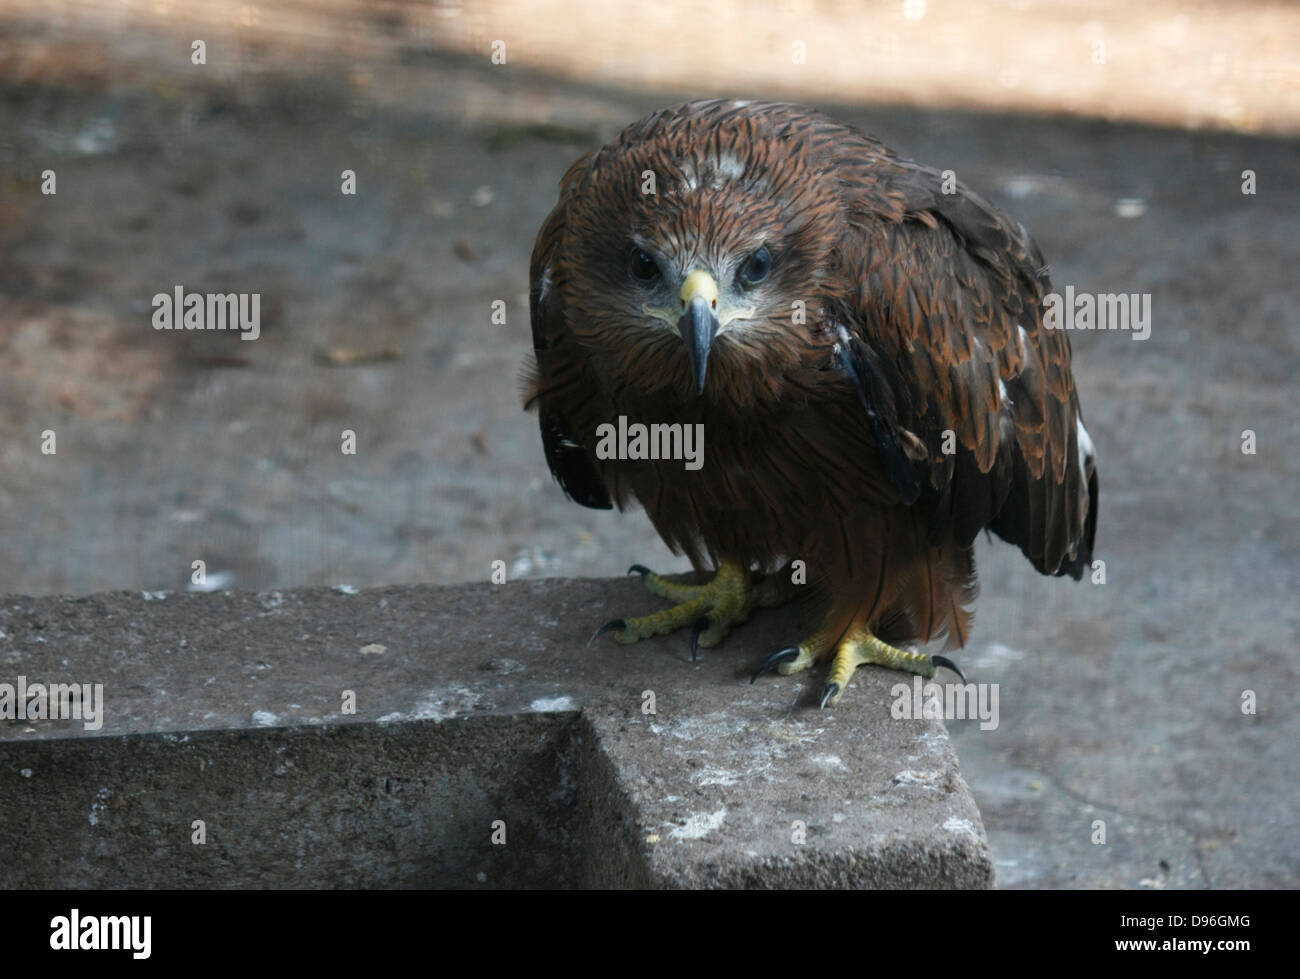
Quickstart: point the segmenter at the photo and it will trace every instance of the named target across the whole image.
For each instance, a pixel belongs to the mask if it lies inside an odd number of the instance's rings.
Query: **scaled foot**
[[[746,621],[756,603],[749,571],[737,562],[724,559],[711,582],[704,585],[686,585],[671,581],[639,565],[633,565],[629,572],[641,573],[649,591],[678,604],[646,617],[617,619],[603,626],[592,639],[612,631],[619,642],[629,644],[651,636],[667,634],[688,625],[692,626],[692,658],[696,657],[698,647],[710,648],[718,645],[734,625]]]
[[[859,665],[874,664],[931,678],[941,666],[950,669],[965,681],[965,677],[954,663],[946,657],[897,648],[879,639],[863,624],[855,622],[837,642],[829,630],[819,631],[797,646],[780,650],[761,663],[751,679],[751,684],[765,673],[775,670],[784,676],[805,670],[826,658],[831,658],[831,667],[821,700],[821,707],[837,704],[856,669]]]

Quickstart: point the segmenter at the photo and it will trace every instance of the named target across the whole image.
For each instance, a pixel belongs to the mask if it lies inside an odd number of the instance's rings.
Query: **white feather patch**
[[[1095,463],[1096,454],[1094,445],[1087,430],[1080,417],[1076,416],[1077,437],[1079,454],[1079,464],[1086,482],[1088,463]]]

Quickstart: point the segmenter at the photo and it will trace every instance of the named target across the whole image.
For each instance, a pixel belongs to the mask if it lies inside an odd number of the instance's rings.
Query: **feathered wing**
[[[923,443],[926,457],[913,460],[921,485],[915,507],[925,516],[931,546],[966,549],[985,527],[1021,549],[1041,573],[1079,577],[1091,560],[1097,513],[1097,475],[1071,376],[1069,337],[1042,325],[1041,302],[1050,285],[1043,256],[1023,228],[959,183],[946,195],[940,172],[905,161],[875,159],[856,206],[862,215],[845,238],[844,253],[858,284],[852,313],[857,327],[849,341],[859,362],[881,365],[867,384],[890,389],[890,398],[875,398],[898,413],[885,424]],[[957,576],[963,559],[941,556],[942,566],[924,571],[932,581]],[[853,188],[853,164],[848,165],[846,185]]]
[[[586,162],[585,156],[570,169],[561,182],[560,199],[539,232],[530,261],[530,315],[536,370],[532,376],[525,378],[525,408],[538,407],[540,429],[547,464],[554,477],[568,497],[589,508],[612,509],[612,503],[607,489],[585,450],[572,436],[568,420],[556,405],[557,398],[543,399],[539,395],[583,383],[580,367],[581,359],[565,355],[565,345],[572,342],[564,327],[563,312],[557,293],[555,257],[563,232],[569,197],[568,190]]]

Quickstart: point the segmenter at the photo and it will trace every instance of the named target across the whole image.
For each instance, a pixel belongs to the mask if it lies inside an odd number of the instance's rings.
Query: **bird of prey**
[[[972,542],[985,528],[1018,547],[1040,573],[1078,578],[1091,563],[1098,503],[1097,468],[1072,376],[1069,336],[1043,325],[1049,266],[1023,227],[948,174],[899,157],[878,140],[812,109],[788,104],[710,99],[656,111],[571,166],[532,251],[530,304],[535,363],[526,369],[524,406],[537,410],[547,465],[567,496],[590,508],[641,504],[667,546],[716,573],[708,584],[687,586],[634,565],[652,592],[677,604],[648,617],[616,619],[601,630],[626,643],[693,625],[692,646],[714,647],[755,609],[803,592],[820,597],[820,626],[801,642],[768,657],[756,671],[790,674],[830,660],[821,706],[838,702],[857,666],[870,663],[930,677],[953,661],[899,646],[946,637],[948,650],[966,644],[975,589]],[[697,466],[601,439],[640,425],[660,434],[699,431],[704,439]]]

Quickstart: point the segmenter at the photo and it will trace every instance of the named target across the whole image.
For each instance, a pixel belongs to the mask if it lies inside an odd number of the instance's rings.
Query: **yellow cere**
[[[703,270],[695,270],[688,274],[683,283],[680,294],[682,305],[686,306],[695,298],[700,297],[706,299],[712,307],[716,308],[718,293],[716,282],[708,272]]]

